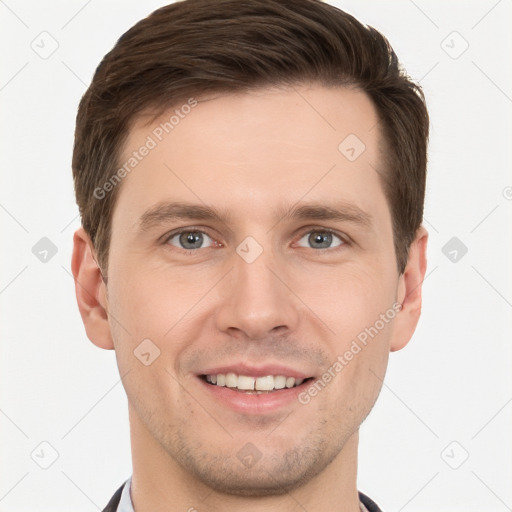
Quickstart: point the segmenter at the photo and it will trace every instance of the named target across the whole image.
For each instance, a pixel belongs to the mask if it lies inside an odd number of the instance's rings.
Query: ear
[[[397,294],[397,301],[402,304],[402,308],[395,318],[395,322],[393,336],[390,348],[392,352],[402,349],[410,340],[416,328],[421,313],[422,297],[422,286],[425,276],[427,263],[426,258],[426,254],[428,234],[425,228],[422,225],[418,230],[409,250],[407,265],[403,273],[399,278]]]
[[[108,309],[106,287],[99,267],[91,240],[83,228],[79,228],[75,233],[73,239],[73,252],[71,265],[75,283],[75,289],[78,306],[85,328],[87,336],[94,344],[103,349],[114,349],[108,318]]]

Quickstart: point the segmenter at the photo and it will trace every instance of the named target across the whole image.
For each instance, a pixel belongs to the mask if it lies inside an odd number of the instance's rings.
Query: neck
[[[226,494],[218,492],[187,471],[174,459],[170,456],[154,438],[134,411],[130,409],[130,422],[133,468],[131,494],[135,512],[167,512],[171,510],[180,510],[190,512],[233,512],[241,510],[248,512],[304,512],[330,511],[343,512],[359,512],[359,501],[356,484],[358,436],[357,431],[349,438],[340,452],[320,473],[292,491],[279,495],[253,497]]]

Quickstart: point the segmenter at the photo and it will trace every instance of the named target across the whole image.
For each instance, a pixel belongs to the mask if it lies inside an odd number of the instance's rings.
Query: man
[[[356,489],[358,429],[376,401],[385,374],[389,352],[403,348],[412,337],[421,311],[421,284],[425,274],[427,233],[421,225],[425,185],[428,117],[421,91],[400,69],[397,58],[382,35],[334,7],[315,0],[185,0],[160,9],[125,33],[100,65],[79,107],[72,167],[83,227],[75,232],[72,266],[78,303],[88,337],[100,348],[114,349],[129,404],[133,474],[114,496],[105,511],[340,511],[379,510],[376,504]]]

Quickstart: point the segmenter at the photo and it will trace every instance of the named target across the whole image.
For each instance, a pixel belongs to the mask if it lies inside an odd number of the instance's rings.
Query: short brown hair
[[[84,228],[91,238],[103,272],[107,269],[112,215],[120,185],[100,199],[95,191],[115,175],[119,159],[131,125],[137,115],[151,108],[161,113],[187,98],[213,92],[238,92],[266,86],[318,83],[327,86],[351,86],[365,92],[376,107],[385,146],[385,171],[381,178],[392,216],[394,241],[398,271],[402,273],[407,262],[409,248],[422,221],[425,190],[429,120],[422,91],[403,71],[390,44],[377,30],[362,24],[349,14],[319,0],[185,0],[160,8],[128,30],[100,63],[78,109],[72,166],[77,200]]]

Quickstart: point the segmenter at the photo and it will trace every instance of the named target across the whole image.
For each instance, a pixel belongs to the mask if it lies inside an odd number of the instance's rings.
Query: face
[[[377,399],[389,354],[400,333],[400,314],[395,303],[403,301],[404,277],[397,274],[390,212],[378,174],[384,172],[376,110],[364,93],[350,89],[302,86],[294,89],[274,88],[200,99],[192,109],[182,109],[179,121],[167,134],[161,126],[173,112],[150,124],[141,117],[132,128],[121,160],[125,162],[150,138],[156,143],[123,180],[113,215],[105,305],[120,372],[129,399],[131,424],[141,444],[156,446],[169,465],[216,490],[236,494],[256,495],[286,492],[309,480],[338,459]]]

